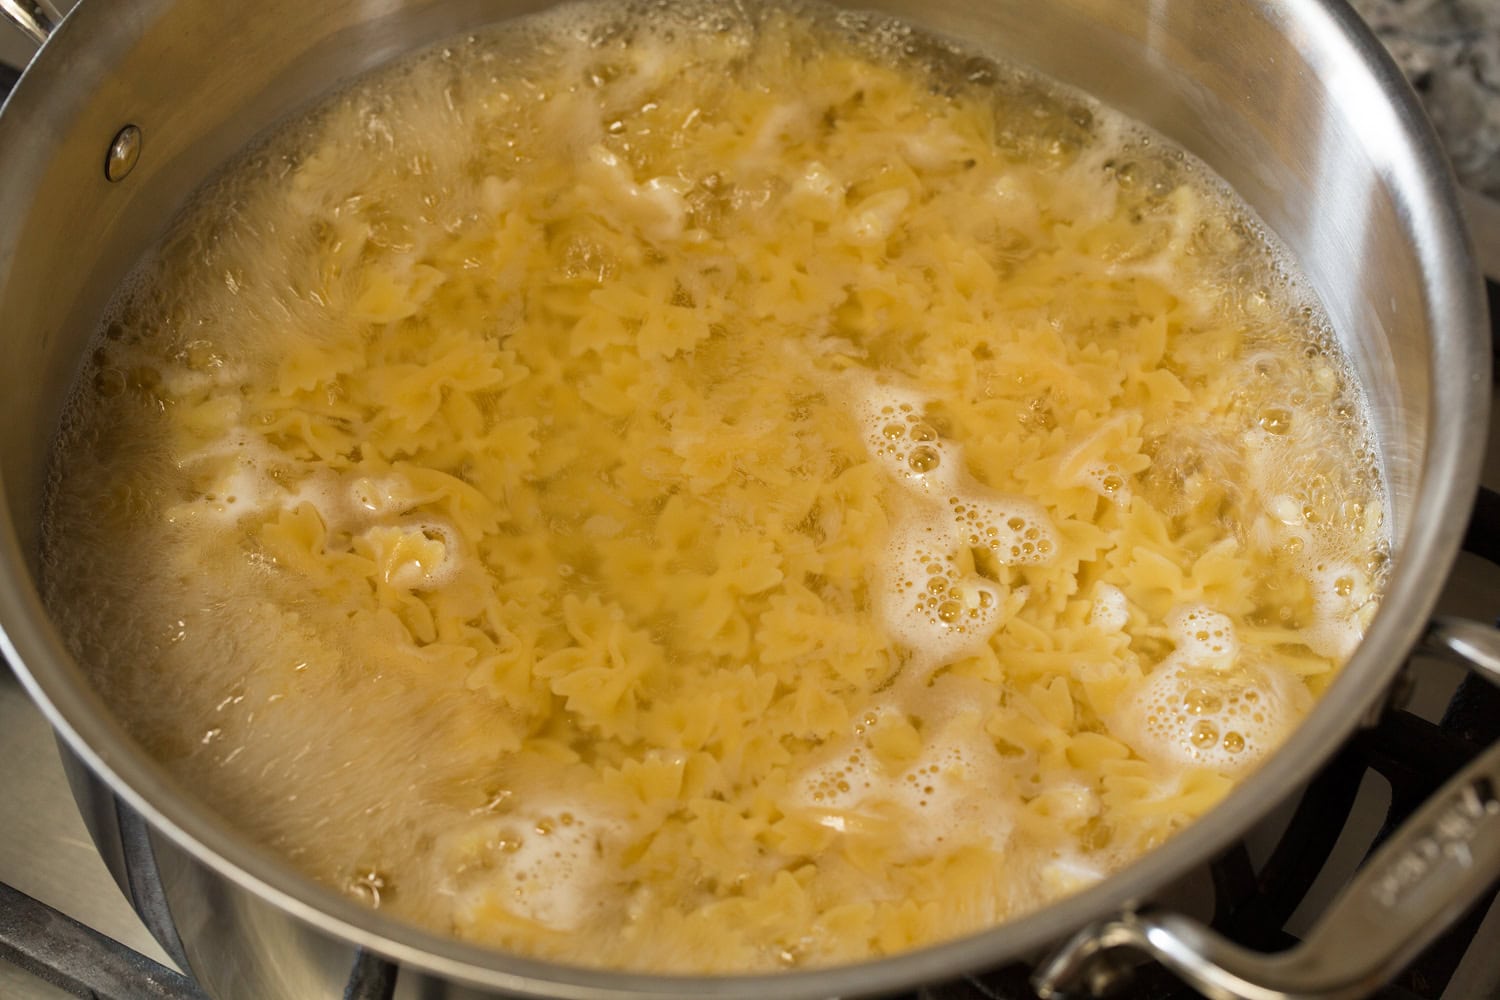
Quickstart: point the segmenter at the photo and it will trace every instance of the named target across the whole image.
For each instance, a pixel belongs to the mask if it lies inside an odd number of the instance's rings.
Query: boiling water
[[[1278,744],[1347,657],[1373,612],[1385,567],[1385,508],[1359,395],[1317,311],[1252,218],[1196,162],[1085,99],[887,22],[802,9],[584,7],[453,43],[362,82],[258,148],[197,200],[108,320],[58,445],[46,544],[46,597],[96,683],[147,749],[231,821],[311,875],[396,915],[479,942],[575,961],[658,970],[754,969],[882,955],[1003,921],[1098,880],[1193,821]]]

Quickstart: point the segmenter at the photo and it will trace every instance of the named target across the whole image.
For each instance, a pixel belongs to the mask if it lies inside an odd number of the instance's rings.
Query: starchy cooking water
[[[585,6],[458,40],[363,80],[254,150],[200,196],[117,300],[57,444],[45,545],[45,595],[81,661],[137,740],[227,819],[313,877],[406,920],[527,954],[637,970],[744,970],[858,960],[981,929],[1096,882],[1194,821],[1281,742],[1351,652],[1373,612],[1385,569],[1385,505],[1360,395],[1317,308],[1254,219],[1196,161],[1088,99],[884,20],[807,8],[702,4]]]

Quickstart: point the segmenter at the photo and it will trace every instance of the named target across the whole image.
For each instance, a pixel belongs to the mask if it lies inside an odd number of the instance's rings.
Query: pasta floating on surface
[[[745,12],[708,4],[667,10],[588,6],[450,44],[365,80],[270,140],[196,201],[109,321],[59,444],[45,558],[47,599],[99,687],[147,749],[231,821],[311,875],[404,918],[489,945],[577,963],[671,971],[743,970],[860,960],[983,929],[1094,883],[1190,824],[1281,742],[1352,650],[1376,605],[1386,563],[1385,505],[1359,393],[1320,318],[1254,221],[1193,161],[1088,100],[881,20],[771,6]]]

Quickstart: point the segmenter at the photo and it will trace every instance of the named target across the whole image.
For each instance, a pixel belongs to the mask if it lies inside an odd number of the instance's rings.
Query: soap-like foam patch
[[[207,474],[210,478],[197,497],[173,507],[169,515],[173,520],[201,518],[232,524],[247,516],[263,514],[273,509],[292,510],[304,502],[314,504],[326,523],[333,523],[343,502],[331,487],[331,475],[309,475],[292,490],[283,486],[271,476],[271,468],[287,462],[286,456],[258,436],[240,428],[233,428],[219,440],[183,458],[178,466],[200,476]]]
[[[865,444],[872,458],[906,488],[908,503],[898,511],[880,580],[878,606],[890,636],[913,650],[919,673],[953,661],[979,648],[1025,599],[975,571],[974,553],[987,553],[1002,565],[1044,564],[1054,558],[1057,540],[1049,517],[1039,505],[1020,498],[1004,496],[973,481],[963,472],[961,447],[944,439],[926,417],[929,398],[906,387],[870,381],[856,385],[854,412],[864,432]]]
[[[482,881],[460,890],[460,909],[490,897],[515,914],[556,930],[575,930],[602,909],[609,867],[605,860],[605,847],[615,828],[611,822],[572,803],[553,803],[496,819],[488,843],[491,850],[489,874]]]
[[[899,710],[893,705],[882,705],[866,715],[858,735],[840,746],[825,763],[808,771],[794,788],[792,801],[806,808],[825,813],[828,827],[842,831],[846,825],[840,813],[895,809],[913,851],[921,852],[965,842],[1003,851],[1014,824],[1001,797],[994,794],[1001,762],[974,716],[961,715],[947,721],[926,741],[918,758],[897,774],[888,773],[875,757],[869,733]]]
[[[925,418],[928,396],[898,385],[869,383],[858,387],[854,414],[864,432],[867,450],[890,474],[932,493],[951,492],[958,484],[959,465],[955,446],[941,439],[937,431]]]
[[[1166,622],[1177,647],[1171,658],[1183,666],[1205,668],[1221,672],[1231,669],[1235,664],[1239,649],[1234,626],[1228,617],[1204,606],[1194,606],[1177,610]]]
[[[1176,766],[1200,766],[1231,774],[1243,771],[1260,760],[1279,744],[1300,714],[1296,680],[1266,666],[1240,662],[1232,623],[1223,615],[1203,607],[1181,609],[1167,622],[1177,646],[1150,674],[1139,691],[1127,703],[1118,729],[1144,758]]]
[[[1100,583],[1094,587],[1094,596],[1089,615],[1089,620],[1095,627],[1108,632],[1117,632],[1124,629],[1129,619],[1129,608],[1127,598],[1120,589],[1110,584]]]
[[[956,556],[962,543],[952,526],[908,523],[891,544],[887,583],[881,592],[880,611],[891,636],[920,653],[921,658],[941,663],[955,659],[983,643],[1003,620],[1006,594],[1000,586],[961,569]]]
[[[657,177],[638,184],[631,175],[629,165],[604,147],[596,146],[587,153],[585,176],[599,186],[609,197],[610,203],[638,226],[642,234],[653,240],[660,242],[681,238],[687,216],[686,185],[678,178]]]
[[[1119,506],[1127,506],[1132,495],[1129,485],[1119,466],[1114,463],[1094,462],[1086,465],[1079,475],[1079,482]]]
[[[1311,620],[1302,624],[1301,637],[1308,649],[1342,663],[1353,653],[1365,630],[1365,611],[1372,606],[1375,592],[1370,576],[1355,565],[1352,544],[1359,536],[1309,521],[1304,505],[1288,494],[1274,494],[1265,501],[1270,517],[1262,520],[1262,529],[1268,536],[1259,540],[1263,545],[1293,554],[1292,565],[1309,583],[1313,602]],[[1251,479],[1258,486],[1278,481],[1278,472],[1285,468],[1291,449],[1298,447],[1295,435],[1275,434],[1259,428],[1246,434],[1247,464]]]
[[[1308,578],[1313,588],[1314,618],[1301,632],[1307,647],[1320,654],[1342,662],[1351,656],[1363,635],[1363,626],[1358,613],[1373,597],[1366,576],[1350,563],[1327,558],[1326,547],[1305,544],[1299,567]]]
[[[857,743],[836,759],[817,768],[804,777],[800,797],[802,803],[812,808],[845,811],[852,811],[871,798],[887,782],[880,776],[867,745]]]

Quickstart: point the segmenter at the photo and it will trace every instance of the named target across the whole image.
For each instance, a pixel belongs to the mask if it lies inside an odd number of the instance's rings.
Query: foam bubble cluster
[[[1094,588],[1094,596],[1089,616],[1090,623],[1106,632],[1118,632],[1124,629],[1129,619],[1129,611],[1128,602],[1123,592],[1113,585],[1101,583]]]
[[[1379,527],[1384,518],[1383,506],[1366,507],[1357,500],[1334,505],[1313,483],[1329,476],[1317,468],[1319,421],[1298,419],[1292,407],[1266,406],[1259,411],[1256,428],[1245,434],[1248,479],[1265,499],[1267,514],[1259,520],[1257,544],[1277,550],[1309,587],[1310,613],[1289,624],[1299,631],[1302,642],[1314,652],[1340,662],[1353,654],[1373,611],[1379,582],[1358,565],[1370,558],[1369,538],[1380,536]],[[1273,484],[1287,484],[1291,469],[1306,483],[1302,497],[1271,490]]]
[[[888,704],[869,712],[855,737],[840,747],[830,760],[804,774],[796,791],[796,800],[806,808],[827,813],[826,825],[842,831],[846,826],[842,813],[894,810],[899,814],[911,844],[919,850],[964,841],[1003,851],[1013,825],[1003,806],[985,791],[993,788],[1000,763],[992,745],[968,717],[959,716],[940,728],[908,766],[892,771],[883,767],[876,756],[872,735],[883,723],[901,714]]]
[[[1238,652],[1238,643],[1233,624],[1228,617],[1206,607],[1196,606],[1178,610],[1169,618],[1167,623],[1176,644],[1175,659],[1185,665],[1223,672],[1233,668]]]
[[[856,408],[869,454],[905,487],[910,502],[896,516],[881,585],[880,609],[890,635],[913,650],[928,669],[959,658],[978,648],[1025,600],[1023,587],[1013,590],[979,574],[975,556],[991,558],[1001,566],[1047,563],[1056,552],[1055,533],[1048,515],[1040,506],[1025,499],[1002,495],[973,481],[963,470],[961,447],[943,438],[926,416],[930,401],[921,394],[897,385],[872,383],[861,386]]]
[[[1086,465],[1081,471],[1078,482],[1121,507],[1129,504],[1131,492],[1127,479],[1117,463],[1093,462]]]
[[[1351,563],[1330,557],[1325,546],[1310,545],[1305,538],[1300,567],[1312,585],[1313,620],[1302,629],[1304,642],[1313,651],[1336,660],[1348,659],[1364,634],[1360,613],[1373,599],[1373,591],[1366,576]]]
[[[881,595],[880,607],[887,629],[894,638],[922,654],[923,658],[940,663],[960,657],[986,639],[1012,610],[1008,589],[980,577],[961,562],[961,543],[954,532],[942,530],[944,526],[918,522],[906,524],[892,544],[886,588]]]
[[[276,478],[275,470],[287,468],[290,460],[287,455],[269,444],[260,436],[239,427],[232,427],[218,440],[183,457],[177,467],[187,472],[196,485],[196,495],[168,511],[168,520],[175,522],[195,520],[233,524],[246,517],[259,516],[276,509],[291,510],[303,503],[310,503],[319,510],[326,523],[331,523],[343,505],[337,490],[332,488],[330,476],[317,474],[307,475],[294,485],[285,485]]]
[[[611,834],[612,824],[572,803],[555,803],[548,807],[529,810],[525,815],[512,814],[497,823],[490,839],[492,877],[466,891],[465,895],[492,895],[501,905],[517,915],[556,930],[575,930],[600,910],[608,869],[605,859],[605,844]]]
[[[1148,676],[1143,686],[1129,702],[1120,729],[1133,737],[1134,748],[1144,757],[1164,764],[1207,767],[1225,773],[1239,773],[1263,758],[1278,745],[1301,714],[1302,706],[1295,704],[1295,681],[1268,667],[1241,662],[1233,625],[1227,617],[1202,606],[1180,609],[1167,623],[1176,647]]]
[[[854,412],[864,431],[866,446],[872,456],[895,476],[929,492],[956,487],[959,469],[955,457],[956,446],[943,440],[925,415],[929,402],[925,395],[904,387],[888,384],[871,384],[864,387]]]

